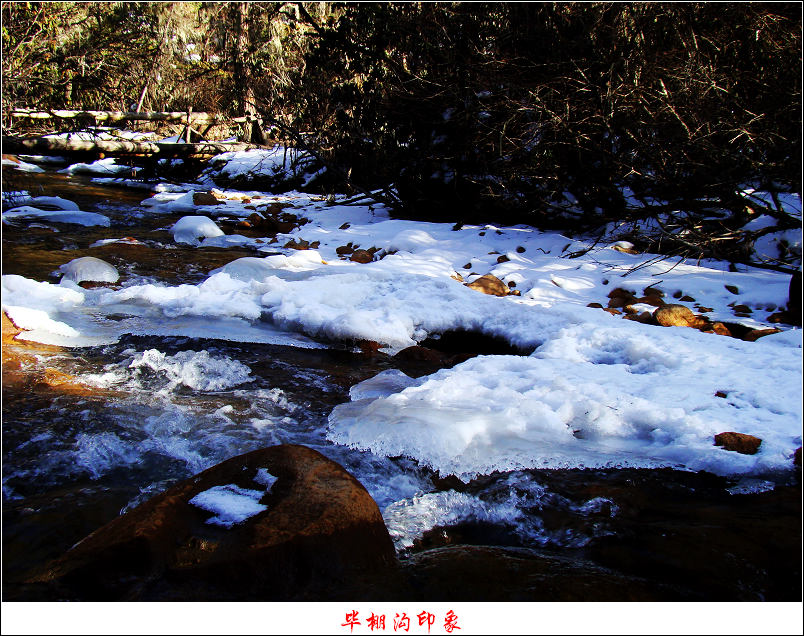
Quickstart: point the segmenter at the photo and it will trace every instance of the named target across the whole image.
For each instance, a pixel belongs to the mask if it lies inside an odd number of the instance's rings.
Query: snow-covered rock
[[[116,268],[107,262],[95,257],[80,257],[60,266],[59,269],[63,274],[62,280],[68,280],[78,283],[82,281],[104,282],[115,283],[119,278],[119,274]]]
[[[209,237],[216,237],[224,235],[223,231],[208,217],[204,216],[185,216],[178,220],[171,229],[175,241],[181,243],[187,243],[193,245],[199,245],[201,239]]]

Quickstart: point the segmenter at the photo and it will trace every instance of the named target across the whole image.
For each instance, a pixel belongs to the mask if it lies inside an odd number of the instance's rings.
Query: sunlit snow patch
[[[188,502],[215,515],[207,520],[208,524],[220,525],[228,528],[266,510],[267,506],[258,503],[265,491],[241,488],[233,484],[212,487],[198,494]]]

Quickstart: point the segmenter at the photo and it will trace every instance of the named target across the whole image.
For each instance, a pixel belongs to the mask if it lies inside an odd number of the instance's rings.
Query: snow
[[[207,519],[206,523],[223,526],[229,528],[265,511],[268,507],[257,503],[263,495],[264,491],[245,489],[232,484],[228,484],[211,488],[198,494],[190,500],[191,504],[214,514],[214,516]]]
[[[31,163],[26,162],[20,159],[14,161],[3,156],[2,161],[2,166],[15,169],[24,172],[37,173],[44,172],[44,169]]]
[[[216,224],[209,217],[201,216],[184,216],[173,225],[172,230],[175,242],[197,245],[201,243],[200,239],[208,237],[218,237],[224,234]]]
[[[455,474],[464,480],[482,474],[528,468],[603,467],[675,467],[729,474],[778,470],[789,464],[789,455],[800,442],[801,401],[779,401],[777,395],[800,395],[801,359],[800,330],[797,347],[769,346],[757,348],[753,344],[685,329],[683,333],[630,323],[590,332],[589,325],[567,327],[530,356],[480,356],[388,395],[365,397],[371,393],[359,384],[353,391],[353,402],[337,406],[330,415],[330,440],[388,456],[409,455],[443,474]],[[758,455],[746,456],[713,446],[714,434],[731,430],[756,435],[764,441]],[[726,400],[715,395],[718,391],[728,392]],[[769,380],[768,368],[777,370]]]
[[[64,274],[62,280],[68,280],[78,283],[82,281],[94,281],[115,283],[119,278],[119,273],[112,265],[100,259],[93,257],[80,257],[60,266],[59,269]]]
[[[376,341],[389,355],[450,330],[463,329],[503,338],[531,355],[481,356],[416,380],[389,370],[352,388],[349,402],[333,408],[328,421],[328,438],[338,445],[363,449],[382,457],[404,456],[444,473],[466,478],[491,472],[546,467],[666,466],[753,478],[790,467],[792,451],[801,444],[801,329],[768,322],[769,315],[788,305],[789,276],[745,266],[734,272],[725,261],[692,261],[616,251],[630,245],[614,240],[598,244],[524,226],[466,225],[454,231],[452,225],[391,219],[383,205],[347,205],[296,192],[273,195],[214,189],[221,204],[203,209],[216,217],[244,218],[263,205],[283,203],[310,222],[269,241],[224,234],[210,216],[184,216],[172,228],[175,240],[197,246],[250,246],[267,254],[241,258],[214,269],[199,284],[167,284],[132,276],[122,289],[81,289],[66,276],[60,285],[3,275],[3,307],[29,339],[70,346],[114,341],[124,333],[202,337],[320,347],[333,342]],[[607,302],[612,288],[623,287],[640,296],[648,286],[663,291],[666,301],[682,304],[717,321],[737,322],[753,328],[780,327],[783,331],[752,343],[681,327],[665,328],[628,321],[586,305]],[[212,391],[249,382],[249,369],[200,351],[171,357],[157,351],[141,353],[130,371],[165,376],[172,385]],[[232,176],[276,171],[284,150],[219,155],[217,173]],[[193,191],[210,186],[162,184],[141,204],[153,214],[194,212]],[[758,436],[764,440],[756,456],[741,455],[713,445],[714,434],[732,430]],[[522,294],[503,297],[487,296],[463,285],[490,273]],[[364,265],[340,258],[335,249],[350,243],[363,249],[377,248],[374,261]],[[76,209],[50,212],[28,206],[5,213],[3,218],[55,214],[87,215]],[[441,508],[480,511],[480,504],[454,496]],[[290,240],[320,243],[316,249],[296,250],[280,247]],[[177,455],[197,462],[178,437],[170,439]],[[751,318],[735,317],[734,305],[752,307]],[[788,238],[800,245],[800,231]]]
[[[105,175],[120,175],[125,174],[130,175],[134,174],[142,168],[117,164],[114,158],[98,159],[91,163],[75,163],[57,172],[64,174],[82,174]]]
[[[45,210],[31,206],[26,205],[17,207],[2,213],[2,219],[5,224],[16,219],[35,217],[45,219],[52,222],[69,223],[87,226],[103,226],[108,227],[110,224],[110,219],[106,216],[96,213],[80,211],[81,210]]]
[[[282,146],[274,146],[273,148],[226,152],[216,156],[211,162],[211,166],[204,173],[202,178],[218,178],[233,179],[239,177],[270,177],[285,180],[298,175],[305,165],[313,159],[308,155],[300,151]]]

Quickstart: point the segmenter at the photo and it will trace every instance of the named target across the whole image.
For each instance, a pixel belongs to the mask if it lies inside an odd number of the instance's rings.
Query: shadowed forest
[[[258,144],[287,143],[307,150],[326,165],[330,189],[368,191],[403,217],[462,223],[484,219],[574,231],[593,231],[610,223],[634,223],[633,243],[655,253],[764,265],[790,273],[792,253],[769,259],[752,258],[752,246],[762,235],[800,226],[774,195],[801,192],[801,7],[796,3],[367,3],[58,3],[3,3],[3,110],[17,107],[209,112],[233,115],[254,114],[262,124],[244,134]],[[777,224],[750,230],[743,227],[755,212],[773,216]],[[753,200],[745,188],[770,192],[773,199]],[[641,220],[660,217],[664,221],[646,226]]]

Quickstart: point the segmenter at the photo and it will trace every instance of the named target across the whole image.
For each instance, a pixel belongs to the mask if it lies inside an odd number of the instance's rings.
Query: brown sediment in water
[[[4,398],[11,397],[11,391],[30,391],[53,390],[78,396],[90,397],[99,393],[100,389],[83,384],[78,377],[52,366],[57,358],[69,357],[68,351],[61,347],[16,338],[25,331],[20,328],[3,311],[2,316],[2,384]]]

